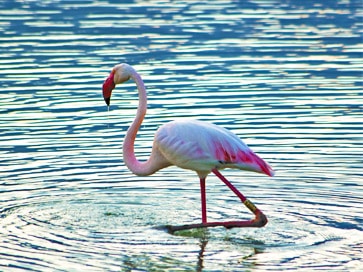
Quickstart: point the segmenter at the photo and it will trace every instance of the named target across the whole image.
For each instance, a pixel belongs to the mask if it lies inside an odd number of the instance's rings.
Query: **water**
[[[359,271],[363,268],[362,165],[362,10],[361,1],[215,1],[203,4],[191,1],[69,1],[1,1],[0,6],[0,99],[0,221],[0,270],[7,271],[177,271],[269,271],[296,270]],[[225,170],[224,174],[268,216],[270,222],[264,229],[228,229],[218,228],[169,234],[157,227],[170,224],[200,223],[199,185],[195,173],[173,167],[165,169],[149,177],[135,177],[123,165],[121,148],[123,136],[135,113],[138,98],[132,81],[116,88],[109,113],[101,96],[101,85],[113,66],[121,62],[131,63],[142,75],[149,92],[149,110],[136,144],[137,156],[144,160],[149,155],[154,131],[160,124],[179,118],[196,118],[216,123],[233,131],[275,168],[275,178],[233,170]],[[250,219],[251,215],[216,177],[210,176],[207,182],[208,216],[210,220]]]

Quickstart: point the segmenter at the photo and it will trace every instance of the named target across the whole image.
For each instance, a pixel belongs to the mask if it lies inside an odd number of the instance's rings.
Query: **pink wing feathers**
[[[224,168],[236,168],[244,170],[257,172],[272,176],[274,173],[271,167],[259,157],[245,144],[234,134],[227,130],[216,125],[205,122],[193,120],[187,120],[185,121],[176,121],[168,123],[160,127],[155,137],[155,142],[163,156],[173,164],[183,168],[194,170],[198,172],[205,172],[209,173],[213,168],[223,169]]]
[[[221,146],[218,149],[216,157],[221,158],[220,162],[226,165],[226,167],[235,168],[262,173],[267,174],[265,175],[273,176],[274,172],[270,166],[250,149],[246,150],[229,150]]]

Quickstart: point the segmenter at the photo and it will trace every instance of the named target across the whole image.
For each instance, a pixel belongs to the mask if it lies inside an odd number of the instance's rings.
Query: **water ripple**
[[[323,1],[282,3],[278,1],[216,1],[206,4],[183,1],[139,1],[126,3],[87,1],[4,1],[0,3],[0,80],[3,90],[0,94],[0,245],[0,269],[11,271],[32,270],[91,271],[162,271],[179,269],[187,271],[288,270],[361,271],[362,227],[361,205],[363,198],[361,165],[362,133],[361,24],[358,1]],[[110,110],[104,105],[101,93],[102,81],[117,62],[129,62],[142,74],[148,89],[149,109],[136,143],[137,156],[145,160],[150,152],[154,132],[162,123],[179,118],[196,118],[212,122],[232,130],[277,170],[274,179],[233,170],[225,171],[226,176],[269,216],[269,224],[263,229],[214,229],[183,232],[171,235],[161,230],[160,226],[200,221],[199,184],[195,173],[171,167],[146,178],[133,176],[122,162],[122,139],[136,111],[137,97],[134,84],[130,82],[116,88]],[[209,220],[250,219],[250,215],[228,189],[213,176],[208,179],[208,216]]]

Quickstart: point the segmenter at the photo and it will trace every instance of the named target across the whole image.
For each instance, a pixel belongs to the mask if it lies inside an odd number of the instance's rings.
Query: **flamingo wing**
[[[167,123],[158,129],[155,138],[155,143],[158,149],[167,160],[171,163],[182,168],[194,170],[201,175],[206,175],[212,171],[212,169],[235,168],[262,173],[272,176],[273,172],[270,166],[259,157],[244,143],[233,133],[223,128],[210,123],[194,120],[187,120],[183,121],[175,121]]]

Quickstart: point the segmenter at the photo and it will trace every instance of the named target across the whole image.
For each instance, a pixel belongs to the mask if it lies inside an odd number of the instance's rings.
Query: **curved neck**
[[[145,87],[143,81],[140,76],[135,70],[130,76],[135,82],[137,86],[139,97],[139,103],[137,111],[136,116],[132,124],[129,128],[124,139],[123,148],[123,155],[124,161],[126,165],[134,174],[142,176],[151,174],[155,172],[161,168],[154,165],[154,161],[151,156],[146,162],[142,162],[138,161],[135,155],[134,150],[134,143],[139,129],[144,119],[146,113],[147,107],[147,96]]]

